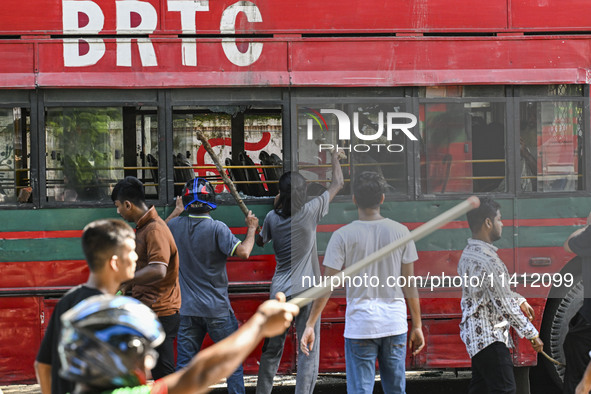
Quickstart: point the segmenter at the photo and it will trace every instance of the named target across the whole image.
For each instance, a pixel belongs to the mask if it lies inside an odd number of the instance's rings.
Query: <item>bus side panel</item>
[[[80,86],[106,88],[150,86],[155,87],[162,86],[164,79],[168,87],[193,87],[198,80],[200,84],[212,86],[238,86],[242,85],[259,86],[287,86],[289,82],[288,66],[286,54],[288,49],[287,42],[264,42],[264,51],[249,67],[248,72],[228,59],[220,43],[212,41],[207,42],[199,41],[196,45],[196,52],[208,55],[199,57],[199,68],[191,70],[179,66],[178,62],[183,52],[183,41],[179,39],[152,39],[155,57],[155,64],[151,66],[151,73],[136,72],[131,69],[117,66],[117,43],[115,39],[104,39],[105,50],[100,59],[93,67],[93,72],[83,72],[78,68],[65,66],[64,45],[74,45],[56,40],[39,43],[38,68],[37,83],[41,86]],[[137,65],[143,64],[138,52],[132,52],[132,64]]]
[[[270,285],[275,269],[275,259],[274,255],[251,255],[248,260],[242,260],[236,257],[232,257],[228,258],[226,267],[230,284],[247,282],[250,284],[263,284]],[[257,247],[254,248],[253,252],[256,252]]]
[[[73,286],[86,282],[89,273],[87,264],[82,260],[55,260],[51,261],[0,262],[0,288],[23,288]]]
[[[319,372],[345,372],[345,360],[344,331],[345,325],[343,316],[343,322],[327,322],[323,319],[321,323],[320,346]]]
[[[452,1],[442,0],[420,3],[404,1],[369,1],[361,3],[353,0],[341,1],[338,5],[340,12],[335,12],[335,2],[316,2],[312,1],[284,2],[258,0],[254,2],[261,15],[262,21],[254,23],[239,17],[235,26],[237,34],[323,32],[389,32],[396,29],[406,31],[492,31],[553,29],[558,31],[569,30],[584,30],[588,23],[589,3],[584,0],[547,0],[542,3],[536,0],[524,0],[509,3],[497,0],[479,4],[463,0]],[[4,0],[0,5],[0,34],[63,34],[62,2],[57,0],[26,2],[15,0]],[[154,34],[179,34],[182,30],[179,12],[165,10],[165,1],[148,0],[142,3],[149,3],[158,16]],[[209,2],[208,11],[200,10],[201,17],[194,33],[219,34],[221,16],[234,1]],[[101,34],[116,34],[117,11],[114,2],[94,1],[105,20]],[[331,17],[313,17],[314,15]],[[17,15],[11,10],[18,10]],[[387,10],[383,4],[388,4]]]
[[[582,10],[589,9],[589,4],[586,0],[551,1],[545,1],[543,4],[536,0],[522,0],[510,2],[509,14],[511,15],[511,24],[510,29],[541,30],[554,30],[558,31],[567,30],[575,30],[590,25],[587,17],[588,13]],[[577,13],[572,11],[577,9]]]
[[[441,368],[446,368],[452,365],[455,367],[471,367],[471,361],[467,352],[465,345],[460,338],[459,333],[459,324],[462,318],[455,318],[451,319],[443,319],[439,320],[429,319],[423,321],[423,330],[426,342],[425,348],[415,358],[414,367]]]
[[[34,381],[35,377],[33,365],[40,343],[42,332],[41,323],[42,297],[1,297],[0,302],[0,375],[3,384]]]
[[[19,88],[35,88],[34,62],[35,54],[35,48],[33,43],[2,43],[0,49],[4,59],[11,59],[7,61],[0,62],[0,86],[9,86]]]
[[[256,311],[259,305],[268,299],[268,293],[255,293],[251,294],[241,294],[231,295],[231,304],[240,325],[249,319]],[[296,341],[295,328],[289,330],[289,332],[285,342],[285,346],[280,366],[278,372],[281,373],[288,373],[295,372],[296,360]],[[263,342],[261,341],[243,363],[244,371],[245,375],[258,375],[259,365]],[[211,339],[207,335],[203,348],[212,344]]]
[[[338,3],[313,1],[283,2],[268,0],[257,0],[252,3],[261,18],[254,23],[248,18],[238,18],[233,26],[238,34],[325,32],[335,33],[350,32],[390,32],[393,28],[411,31],[451,30],[455,31],[478,30],[505,30],[507,26],[507,2],[499,0],[479,4],[475,8],[474,3],[464,0],[433,0],[423,3],[417,3],[400,0],[386,2],[374,0],[362,3],[352,0],[344,0]],[[61,34],[65,31],[62,20],[64,16],[62,0],[42,0],[27,2],[15,0],[4,0],[0,4],[0,34]],[[154,34],[178,34],[185,30],[182,25],[179,10],[167,10],[165,0],[142,0],[156,15]],[[210,1],[206,10],[199,10],[198,23],[192,32],[199,34],[219,34],[222,16],[236,1]],[[114,1],[95,1],[87,1],[96,5],[86,18],[94,20],[100,17],[105,18],[100,34],[117,34],[119,16]],[[577,7],[584,13],[583,1],[577,1]],[[64,17],[72,18],[72,11]]]
[[[510,329],[514,344],[514,348],[512,352],[514,366],[533,366],[537,365],[537,360],[538,354],[533,349],[530,342],[525,338],[520,338],[517,334],[514,329]],[[546,298],[528,298],[527,300],[534,310],[535,318],[533,323],[536,329],[540,330],[542,319],[547,300]],[[521,294],[521,289],[517,287],[517,291]]]

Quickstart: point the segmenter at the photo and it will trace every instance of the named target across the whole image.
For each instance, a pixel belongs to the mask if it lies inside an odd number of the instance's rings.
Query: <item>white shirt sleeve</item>
[[[336,270],[342,270],[345,264],[345,246],[344,241],[342,237],[337,230],[331,237],[328,243],[323,263],[324,266],[332,268]]]

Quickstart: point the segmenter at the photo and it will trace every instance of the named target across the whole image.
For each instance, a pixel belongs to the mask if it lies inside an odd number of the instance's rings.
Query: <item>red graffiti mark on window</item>
[[[263,132],[260,141],[256,142],[245,142],[245,150],[248,154],[249,151],[258,151],[264,149],[269,143],[271,139],[271,132]],[[212,138],[207,140],[212,147],[221,146],[227,146],[231,147],[231,138]],[[206,164],[205,159],[207,152],[203,146],[201,145],[198,150],[197,155],[197,166],[202,166]],[[208,173],[219,176],[217,169],[196,169],[195,172],[197,177],[205,177]],[[222,191],[227,188],[223,185],[217,185],[215,188],[216,193],[224,192]],[[224,164],[225,158],[220,156],[221,163]]]

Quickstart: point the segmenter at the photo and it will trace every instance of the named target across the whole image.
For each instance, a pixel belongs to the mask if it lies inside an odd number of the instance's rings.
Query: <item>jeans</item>
[[[154,349],[158,352],[158,358],[156,366],[151,371],[153,379],[156,380],[175,372],[174,349],[174,339],[176,338],[179,327],[179,314],[177,311],[175,314],[167,316],[162,316],[158,318],[164,330],[166,335],[163,343]]]
[[[306,356],[303,352],[299,351],[299,341],[302,336],[305,329],[306,323],[311,310],[312,304],[310,304],[301,308],[300,313],[296,316],[295,321],[298,342],[297,347],[298,351],[297,370],[295,392],[297,394],[312,394],[314,389],[318,374],[319,360],[320,326],[320,318],[314,327],[315,337],[314,347],[311,349],[310,356]],[[273,379],[277,372],[284,349],[284,345],[288,330],[286,330],[283,334],[275,337],[266,339],[263,346],[258,375],[256,393],[259,394],[267,394],[271,393],[273,386]]]
[[[491,393],[499,394],[516,394],[516,386],[513,368],[513,364],[509,350],[505,344],[501,342],[494,342],[482,350],[472,357],[472,378],[469,385],[468,394],[475,394]]]
[[[211,318],[190,316],[181,315],[177,346],[177,370],[186,366],[199,351],[206,335],[208,333],[212,340],[217,343],[230,335],[238,329],[238,322],[232,310],[227,316]],[[229,393],[236,393],[245,394],[243,375],[243,368],[241,364],[227,379],[227,387]]]
[[[347,394],[372,394],[375,382],[375,362],[378,361],[383,391],[387,394],[404,394],[406,385],[405,372],[406,342],[407,334],[403,334],[373,339],[355,339],[345,338],[345,350],[347,385]]]

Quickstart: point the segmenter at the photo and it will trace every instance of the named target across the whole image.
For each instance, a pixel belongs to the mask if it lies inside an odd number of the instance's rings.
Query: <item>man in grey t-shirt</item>
[[[311,279],[303,282],[302,278],[312,278],[320,275],[316,241],[316,228],[318,223],[328,212],[329,204],[344,185],[338,154],[333,151],[332,160],[332,182],[328,189],[321,195],[307,202],[306,181],[299,173],[288,172],[283,175],[279,182],[280,193],[276,199],[273,210],[267,214],[260,234],[257,238],[257,244],[261,246],[272,240],[276,259],[276,269],[272,281],[270,295],[274,299],[276,292],[283,292],[289,297],[295,297],[310,286]],[[277,371],[283,351],[287,331],[282,335],[265,340],[261,357],[256,392],[267,394],[273,389],[273,378]],[[298,358],[295,393],[313,394],[318,371],[319,355],[318,343],[309,356],[299,353]],[[302,308],[296,320],[296,331],[299,339],[302,334],[309,314],[310,306]],[[319,336],[319,323],[315,328]]]
[[[228,279],[226,269],[227,257],[234,256],[244,259],[248,258],[254,245],[254,237],[259,221],[250,211],[245,221],[248,228],[246,238],[242,242],[234,236],[226,224],[213,219],[208,212],[215,209],[215,193],[211,185],[205,179],[197,178],[185,184],[183,195],[183,203],[190,216],[172,218],[168,224],[177,244],[179,255],[179,279],[182,301],[180,312],[180,324],[177,349],[178,353],[177,370],[186,366],[200,349],[206,334],[215,342],[221,341],[238,329],[238,323],[231,306],[228,294]],[[243,369],[241,365],[227,380],[229,393],[244,393]]]

